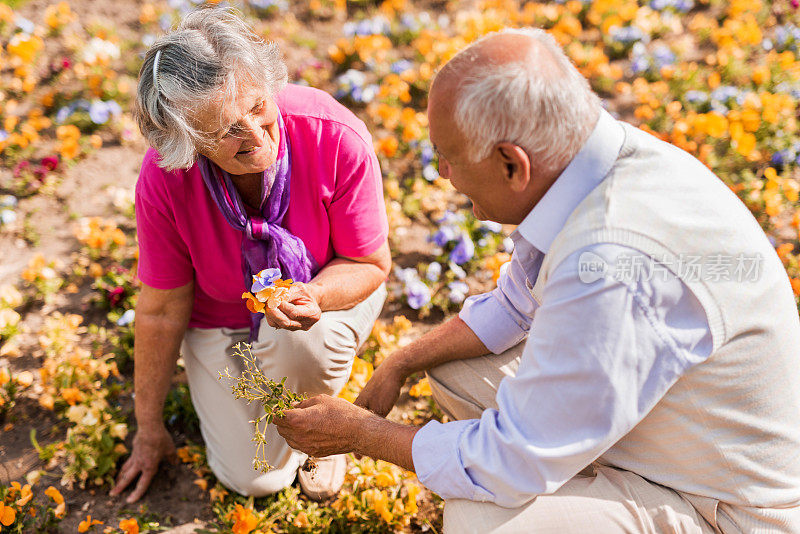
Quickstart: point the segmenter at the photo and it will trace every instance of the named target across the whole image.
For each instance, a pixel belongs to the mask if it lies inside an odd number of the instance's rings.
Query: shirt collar
[[[581,149],[533,209],[519,225],[517,229],[521,236],[542,252],[546,254],[556,236],[560,232],[569,216],[585,197],[604,179],[616,160],[624,141],[625,135],[622,125],[607,112],[601,109],[597,123],[593,131]]]

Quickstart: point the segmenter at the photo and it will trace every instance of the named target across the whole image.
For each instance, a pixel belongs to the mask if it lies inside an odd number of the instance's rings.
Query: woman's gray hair
[[[527,28],[505,30],[483,36],[476,44],[493,35],[504,34],[525,35],[535,40],[539,46],[531,47],[531,52],[524,60],[493,64],[475,61],[470,47],[457,54],[447,66],[457,72],[464,69],[467,73],[462,77],[455,96],[454,119],[457,126],[467,140],[469,159],[476,162],[486,158],[498,142],[510,142],[523,148],[530,158],[533,168],[548,173],[559,171],[575,156],[591,133],[601,108],[600,100],[551,35],[540,29]]]
[[[185,169],[195,162],[198,148],[206,146],[211,140],[211,132],[202,131],[193,116],[211,102],[218,102],[228,106],[235,106],[240,87],[253,86],[263,90],[266,95],[273,96],[287,84],[287,68],[277,45],[261,38],[231,9],[211,7],[199,9],[187,15],[173,31],[158,39],[147,52],[140,70],[134,116],[145,138],[160,155],[159,166],[166,170]]]

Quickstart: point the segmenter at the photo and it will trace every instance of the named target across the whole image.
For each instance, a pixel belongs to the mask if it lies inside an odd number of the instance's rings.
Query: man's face
[[[273,100],[261,90],[253,87],[242,87],[235,103],[231,104],[223,102],[210,104],[198,114],[199,129],[211,133],[212,142],[208,145],[197,150],[231,175],[239,175],[263,172],[276,161],[280,138],[280,134],[277,120],[279,111]]]
[[[446,91],[434,89],[430,96],[428,108],[429,126],[429,134],[439,160],[439,173],[442,178],[450,180],[455,189],[470,198],[473,204],[473,213],[480,220],[490,220],[500,222],[505,222],[504,200],[508,195],[499,167],[494,164],[492,155],[478,162],[471,162],[466,140],[458,130],[448,105]]]

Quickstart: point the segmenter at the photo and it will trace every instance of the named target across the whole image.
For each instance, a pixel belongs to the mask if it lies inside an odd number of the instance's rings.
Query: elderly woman
[[[136,189],[136,212],[140,252],[139,275],[143,285],[136,308],[135,405],[137,428],[131,455],[123,465],[111,495],[117,495],[139,478],[127,501],[137,501],[147,489],[161,460],[174,456],[175,445],[163,422],[163,406],[180,351],[206,446],[209,465],[222,483],[245,496],[271,494],[292,483],[306,456],[291,449],[270,424],[267,433],[266,462],[276,467],[266,475],[253,469],[254,448],[252,423],[261,408],[233,398],[229,384],[219,379],[219,372],[242,364],[231,356],[235,344],[252,340],[252,351],[267,377],[285,380],[289,389],[310,395],[338,393],[347,381],[356,350],[366,338],[386,298],[383,283],[391,265],[379,167],[366,126],[325,92],[287,84],[287,70],[276,45],[262,41],[232,11],[209,7],[189,14],[176,30],[157,41],[147,53],[140,73],[135,111],[138,124],[152,148],[145,155]],[[266,268],[280,268],[283,278],[295,279],[285,303],[263,315],[250,314],[242,298],[254,274]],[[311,498],[324,498],[337,492],[344,477],[345,457],[320,458],[315,475],[300,474],[301,487]]]

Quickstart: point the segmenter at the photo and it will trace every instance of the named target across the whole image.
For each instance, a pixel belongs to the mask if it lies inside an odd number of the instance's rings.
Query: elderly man
[[[692,156],[610,116],[551,37],[539,30],[492,33],[450,60],[435,80],[429,98],[430,137],[439,152],[440,174],[471,199],[476,217],[516,225],[514,254],[495,291],[469,299],[460,314],[394,354],[379,367],[356,403],[380,415],[323,395],[307,400],[277,424],[290,445],[317,456],[352,450],[414,469],[423,483],[445,499],[445,532],[800,532],[800,322],[785,271],[758,223],[725,185]],[[436,401],[458,421],[413,428],[379,418],[390,410],[407,375],[426,369]]]

